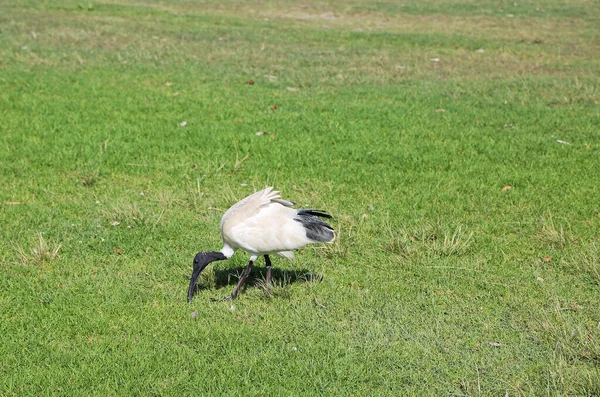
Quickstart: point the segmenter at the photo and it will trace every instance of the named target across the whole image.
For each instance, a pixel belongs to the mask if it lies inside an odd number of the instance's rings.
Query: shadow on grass
[[[196,294],[201,289],[218,289],[229,286],[233,289],[237,284],[246,266],[237,266],[232,268],[222,269],[215,269],[202,274],[195,289]],[[279,295],[286,286],[296,283],[314,282],[312,281],[320,282],[324,276],[308,269],[288,270],[283,270],[273,267],[271,274],[271,284],[272,290],[275,295]],[[242,291],[251,288],[258,288],[266,291],[266,269],[263,267],[254,267],[245,282]]]
[[[320,281],[322,276],[307,269],[302,269],[291,271],[272,268],[271,277],[271,281],[274,286],[280,286],[290,285],[297,282]],[[236,286],[245,268],[245,265],[227,269],[217,269],[213,270],[214,276],[214,287],[219,288],[231,285]],[[245,284],[251,285],[263,283],[266,279],[266,269],[254,267],[246,280]]]

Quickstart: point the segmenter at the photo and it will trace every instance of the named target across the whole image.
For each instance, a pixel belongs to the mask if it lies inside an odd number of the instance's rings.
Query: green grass
[[[0,395],[577,395],[600,395],[600,208],[599,204],[600,106],[600,7],[591,0],[506,1],[312,2],[202,2],[26,0],[0,4],[0,382]],[[251,192],[272,184],[288,199],[332,213],[339,238],[334,244],[303,249],[294,262],[274,259],[274,296],[265,294],[263,262],[256,267],[244,293],[233,303],[210,301],[231,292],[248,258],[242,252],[205,270],[192,304],[185,301],[193,255],[200,250],[220,250],[219,219],[227,207]]]

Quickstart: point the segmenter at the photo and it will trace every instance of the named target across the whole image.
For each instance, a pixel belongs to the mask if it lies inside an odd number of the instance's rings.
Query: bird
[[[196,254],[193,261],[193,269],[189,285],[187,298],[188,302],[192,301],[197,281],[200,274],[206,266],[215,261],[228,260],[239,248],[250,255],[249,263],[242,274],[237,285],[230,296],[223,299],[235,300],[241,288],[250,273],[254,263],[260,256],[264,256],[266,268],[266,288],[270,293],[271,273],[272,264],[269,255],[275,254],[293,260],[294,251],[308,244],[332,242],[335,238],[335,229],[321,218],[332,219],[331,215],[322,210],[310,209],[294,209],[295,203],[281,198],[280,192],[268,187],[250,195],[236,203],[223,214],[220,225],[223,247],[220,251],[201,251]]]

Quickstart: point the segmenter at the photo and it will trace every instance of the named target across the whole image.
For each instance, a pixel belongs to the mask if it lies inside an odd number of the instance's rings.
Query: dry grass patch
[[[557,249],[563,249],[567,244],[570,240],[570,235],[565,230],[562,224],[556,224],[550,212],[548,212],[545,216],[540,219],[541,226],[541,230],[537,234],[539,241],[543,244],[545,244]]]
[[[581,316],[576,316],[572,314],[584,308],[575,303],[562,303],[557,297],[552,307],[552,311],[540,320],[540,334],[554,346],[554,352],[549,371],[549,382],[554,389],[561,390],[567,394],[588,395],[597,395],[600,391],[600,373],[597,368],[600,363],[600,337],[596,322],[585,323],[581,322]],[[574,376],[573,372],[574,366],[578,367],[580,372],[584,372],[586,376]]]
[[[134,225],[139,226],[147,224],[150,220],[149,215],[144,211],[140,207],[137,203],[116,202],[118,203],[103,211],[103,217],[108,221],[115,226],[122,224],[129,226],[133,226]]]
[[[385,227],[390,238],[384,247],[386,250],[402,257],[424,256],[443,257],[462,255],[466,253],[473,242],[473,232],[467,232],[466,227],[462,225],[458,225],[455,227],[449,227],[440,223],[427,222],[422,225],[408,230],[395,231],[389,225]]]
[[[13,17],[27,21],[11,28],[20,31],[21,40],[13,45],[29,49],[3,53],[7,58],[23,64],[79,68],[101,62],[117,62],[125,65],[150,62],[165,64],[199,60],[214,65],[245,59],[259,68],[280,64],[285,70],[298,68],[297,59],[290,59],[289,54],[303,47],[306,60],[320,60],[310,67],[319,74],[334,76],[341,72],[346,78],[345,83],[364,82],[366,77],[381,85],[404,79],[451,78],[478,79],[503,78],[528,74],[573,76],[572,65],[598,63],[592,55],[600,51],[599,40],[593,40],[594,28],[588,21],[557,20],[445,15],[436,14],[420,15],[363,10],[348,2],[331,5],[306,6],[293,4],[246,4],[242,7],[225,7],[213,4],[172,3],[168,5],[116,2],[107,3],[110,7],[123,6],[130,13],[140,16],[132,27],[126,19],[107,14],[108,10],[87,12],[57,11],[41,18],[28,15],[25,10],[13,9]],[[217,37],[209,27],[218,28],[217,18],[227,18],[242,24],[242,29],[249,31],[253,24],[264,25],[262,34],[236,37]],[[281,35],[295,37],[293,29],[315,29],[307,39],[291,42],[293,48],[282,50]],[[169,19],[182,19],[186,26],[201,28],[202,34],[177,34],[169,28]],[[361,44],[356,48],[345,48],[339,45],[340,35],[355,34]],[[324,39],[317,55],[312,53],[318,30],[322,30]],[[71,25],[55,23],[67,17]],[[149,18],[147,13],[158,14],[156,18]],[[64,50],[77,47],[77,53]],[[373,41],[381,41],[377,47],[372,46]],[[440,62],[432,63],[432,58],[439,58]]]
[[[592,244],[591,246],[574,255],[571,264],[577,269],[581,271],[590,275],[596,284],[600,285],[600,248],[596,244]]]
[[[21,258],[24,263],[35,263],[39,264],[48,263],[52,261],[58,257],[58,253],[62,245],[60,244],[48,243],[42,233],[38,233],[38,239],[28,250],[19,245],[17,246],[17,250]]]

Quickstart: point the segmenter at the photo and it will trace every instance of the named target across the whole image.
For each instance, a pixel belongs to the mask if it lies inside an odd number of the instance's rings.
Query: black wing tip
[[[304,210],[299,210],[297,214],[302,215],[306,214],[328,219],[332,219],[333,217],[323,210],[313,209],[302,209]]]

